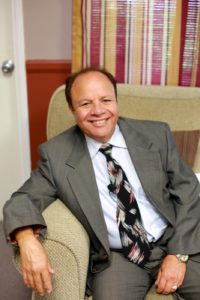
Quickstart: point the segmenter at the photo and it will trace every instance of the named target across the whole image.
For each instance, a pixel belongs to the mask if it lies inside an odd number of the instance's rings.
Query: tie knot
[[[100,147],[99,151],[103,153],[105,155],[110,155],[111,156],[112,149],[112,145],[107,143],[108,144],[104,144]]]

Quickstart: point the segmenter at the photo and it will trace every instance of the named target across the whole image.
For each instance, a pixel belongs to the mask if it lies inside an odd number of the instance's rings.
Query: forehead
[[[72,87],[73,89],[73,86],[80,85],[81,83],[85,84],[86,83],[88,84],[92,82],[96,82],[109,84],[113,86],[113,85],[109,78],[104,74],[100,72],[96,71],[88,71],[90,72],[83,73],[77,76],[74,81],[72,85]]]
[[[108,97],[116,98],[115,90],[114,86],[108,77],[102,73],[97,71],[88,71],[90,72],[80,74],[74,81],[71,88],[71,100],[74,105],[76,103],[74,102],[82,101],[86,99],[90,99]]]

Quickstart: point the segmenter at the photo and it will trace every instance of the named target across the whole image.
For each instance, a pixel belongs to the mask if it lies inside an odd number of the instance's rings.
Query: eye
[[[83,101],[85,102],[81,102],[79,105],[79,107],[88,107],[89,106],[91,102],[87,101]]]
[[[104,103],[108,103],[112,102],[112,100],[108,98],[104,98],[106,99],[102,99],[103,104]]]

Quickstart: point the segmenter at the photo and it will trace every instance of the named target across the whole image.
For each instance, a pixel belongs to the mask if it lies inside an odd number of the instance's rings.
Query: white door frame
[[[12,0],[12,24],[13,32],[14,54],[15,71],[16,83],[16,96],[18,115],[19,128],[20,148],[20,153],[21,157],[20,158],[22,174],[22,181],[26,180],[29,177],[31,168],[30,157],[30,149],[29,126],[28,106],[27,97],[26,71],[25,61],[26,63],[25,56],[24,29],[23,20],[23,11],[22,0]]]

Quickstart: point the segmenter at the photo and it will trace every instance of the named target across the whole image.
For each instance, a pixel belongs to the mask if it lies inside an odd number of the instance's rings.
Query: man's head
[[[65,90],[67,101],[71,110],[74,115],[77,124],[85,134],[94,139],[103,143],[107,142],[113,134],[118,118],[117,98],[116,100],[117,93],[116,82],[114,77],[110,73],[103,69],[87,68],[71,75],[66,81],[66,90]]]
[[[85,67],[87,68],[84,68],[79,71],[73,73],[66,79],[65,90],[65,94],[68,105],[72,108],[72,104],[71,89],[74,82],[77,77],[83,74],[85,74],[89,72],[99,72],[103,74],[109,79],[113,86],[115,93],[116,99],[117,97],[117,83],[115,77],[109,72],[105,69],[101,68],[89,67]]]

